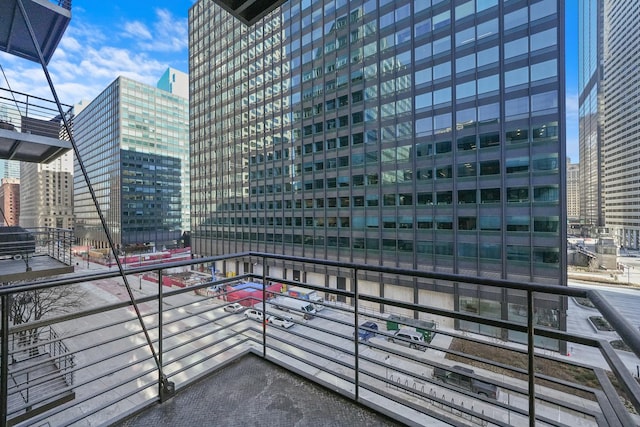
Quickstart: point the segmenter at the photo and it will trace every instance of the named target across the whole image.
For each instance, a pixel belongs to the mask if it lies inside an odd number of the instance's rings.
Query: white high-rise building
[[[71,151],[46,164],[21,162],[20,172],[20,226],[30,229],[44,227],[71,229],[74,225],[73,194],[73,155]]]
[[[605,212],[605,224],[610,234],[615,236],[619,245],[636,249],[640,247],[640,191],[638,183],[640,179],[640,145],[638,141],[638,128],[640,124],[640,115],[638,115],[638,103],[640,103],[640,86],[637,77],[640,66],[640,15],[637,2],[605,0],[602,4],[604,34],[602,55],[603,77],[603,107],[604,115],[602,144]]]

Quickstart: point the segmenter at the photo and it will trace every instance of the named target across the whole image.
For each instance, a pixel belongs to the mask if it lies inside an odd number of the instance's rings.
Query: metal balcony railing
[[[403,422],[428,425],[435,419],[454,425],[537,425],[566,426],[639,425],[640,388],[631,371],[607,340],[558,329],[569,299],[585,304],[613,326],[636,356],[640,354],[639,334],[597,291],[505,281],[258,253],[244,253],[126,270],[130,284],[139,284],[135,297],[166,377],[179,390],[248,353],[255,354]],[[89,275],[0,288],[2,327],[0,425],[32,425],[47,421],[52,425],[111,424],[169,397],[130,302],[123,299],[122,278],[105,268]],[[164,279],[182,268],[195,277],[223,264],[249,268],[223,278],[203,275],[183,288],[163,288]],[[339,278],[343,289],[313,285],[314,280],[291,280],[279,271],[305,271],[301,278]],[[301,311],[309,304],[307,291],[279,295],[292,286],[313,291],[323,299],[315,313]],[[290,316],[291,327],[281,329],[266,322],[270,315]],[[32,369],[35,362],[56,361],[57,370],[39,373]],[[564,348],[590,355],[587,362],[568,357]],[[39,300],[48,302],[49,311],[30,317]],[[504,308],[493,313],[492,297],[506,297]],[[227,309],[233,302],[256,311],[250,312]],[[150,272],[158,283],[149,282]]]
[[[54,101],[11,90],[0,88],[0,128],[10,130],[53,138],[68,141],[69,139],[65,129],[56,104]],[[70,124],[73,114],[73,106],[62,104],[62,109],[66,112],[64,113]]]
[[[24,259],[28,262],[28,258],[38,255],[46,255],[63,263],[68,265],[72,265],[73,230],[67,229],[44,227],[39,227],[27,229],[20,227],[0,227],[0,259],[9,258]]]

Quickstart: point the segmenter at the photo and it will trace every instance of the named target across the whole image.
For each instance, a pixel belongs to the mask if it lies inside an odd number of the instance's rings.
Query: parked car
[[[238,313],[244,310],[246,308],[239,303],[233,303],[228,305],[227,304],[224,308],[224,311],[234,313]]]
[[[261,322],[263,319],[263,312],[259,310],[255,309],[246,309],[248,310],[244,311],[244,315],[249,319],[250,319]]]
[[[378,326],[375,322],[371,321],[366,321],[359,326],[358,333],[358,341],[367,341],[371,338],[376,336],[376,332],[373,332],[378,330]]]
[[[417,349],[422,351],[426,351],[427,347],[426,347],[423,335],[415,330],[407,328],[401,328],[395,332],[393,336],[388,338],[388,341],[402,345],[407,346],[413,349]]]
[[[469,376],[475,372],[471,369],[456,365],[448,369],[434,367],[433,378],[437,380],[471,392],[478,395],[494,399],[498,399],[498,389],[496,385],[484,382]]]
[[[276,326],[282,327],[287,329],[293,326],[294,324],[291,320],[291,318],[288,318],[284,316],[273,315],[268,317],[267,322]]]

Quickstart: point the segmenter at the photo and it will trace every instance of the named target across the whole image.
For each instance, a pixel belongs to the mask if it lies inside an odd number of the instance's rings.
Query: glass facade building
[[[598,228],[605,226],[605,204],[603,195],[602,122],[602,86],[603,70],[601,65],[602,57],[603,27],[602,0],[579,0],[579,77],[578,81],[579,101],[579,143],[580,165],[580,220],[582,227],[582,234],[596,236]]]
[[[146,243],[159,249],[175,246],[183,231],[188,229],[190,220],[187,214],[189,194],[188,99],[120,76],[74,118],[74,135],[85,167],[116,244],[123,248]],[[109,247],[76,158],[74,180],[76,227],[75,233],[78,244],[102,248]]]
[[[249,29],[212,3],[200,1],[190,10],[190,73],[193,222],[195,252],[204,255],[254,250],[521,280],[563,284],[565,275],[565,230],[566,224],[563,56],[563,2],[555,0],[391,1],[290,1]]]
[[[616,238],[616,243],[628,248],[638,249],[640,245],[640,217],[637,212],[640,201],[640,193],[638,189],[638,165],[640,161],[640,147],[637,142],[637,128],[640,123],[636,108],[640,98],[639,86],[636,78],[640,60],[640,54],[637,47],[640,42],[640,16],[637,3],[602,0],[603,41],[602,56],[598,58],[603,69],[602,109],[603,113],[602,174],[604,178],[603,188],[606,207],[605,225]]]

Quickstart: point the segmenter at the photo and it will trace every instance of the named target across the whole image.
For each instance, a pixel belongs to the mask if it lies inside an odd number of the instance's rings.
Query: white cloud
[[[157,9],[149,22],[138,19],[130,20],[120,24],[111,23],[112,27],[103,27],[81,19],[81,10],[77,9],[76,19],[72,19],[61,41],[48,66],[51,77],[60,100],[64,104],[74,104],[83,99],[92,100],[120,75],[154,86],[168,65],[184,67],[186,63],[188,43],[188,27],[186,17],[178,17],[165,9]],[[3,66],[12,90],[52,100],[53,98],[41,66],[37,63],[0,52],[0,62]],[[0,77],[0,87],[7,87],[4,78]],[[114,29],[119,27],[120,31]]]
[[[147,40],[153,38],[148,28],[141,21],[137,21],[126,22],[124,27],[125,31],[124,36],[136,39],[143,39]]]
[[[178,18],[171,14],[171,12],[165,9],[156,9],[156,21],[153,25],[153,35],[145,41],[140,41],[139,46],[142,50],[160,52],[177,52],[188,48],[188,22],[186,18]]]

